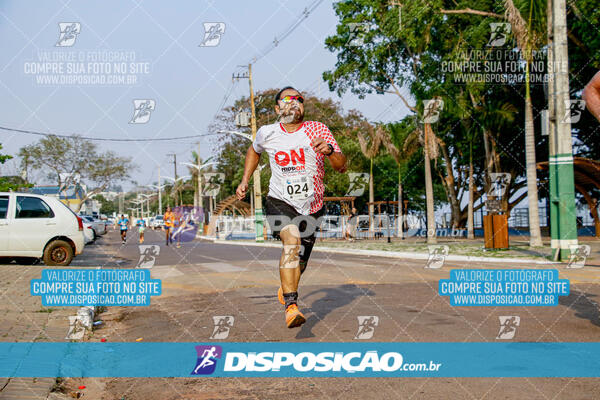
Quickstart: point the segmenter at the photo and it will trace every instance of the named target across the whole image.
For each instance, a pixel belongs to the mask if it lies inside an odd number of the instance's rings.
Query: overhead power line
[[[257,55],[251,59],[249,63],[253,64],[265,56],[275,48],[291,34],[310,14],[312,12],[324,1],[322,0],[315,0],[307,7],[303,11],[296,21],[295,21],[289,26],[280,34],[274,38],[273,42],[269,45],[261,52]]]
[[[309,6],[305,8],[300,16],[280,34],[274,38],[274,40],[267,47],[254,57],[250,61],[248,64],[253,64],[265,56],[275,48],[293,32],[324,0],[314,0]],[[216,112],[215,117],[222,111],[233,91],[234,86],[237,81],[236,79],[232,79],[232,83],[225,93]],[[233,75],[235,78],[235,73]]]
[[[137,139],[127,138],[106,138],[92,137],[75,134],[62,134],[25,130],[0,126],[0,130],[6,131],[47,137],[52,136],[66,138],[72,138],[76,136],[86,140],[97,141],[124,142],[142,142],[165,141],[171,141],[182,140],[206,136],[217,135],[217,133],[211,133],[191,135],[175,137],[159,138],[141,138]]]

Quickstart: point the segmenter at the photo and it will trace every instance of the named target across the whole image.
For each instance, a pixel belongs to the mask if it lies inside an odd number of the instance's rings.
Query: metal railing
[[[368,215],[358,215],[350,230],[351,235],[356,238],[385,238],[388,234],[392,237],[397,236],[397,226],[398,220],[395,215],[381,214],[375,214],[371,223]],[[218,231],[218,237],[230,239],[250,239],[255,238],[255,226],[254,217],[228,216],[218,216],[216,224]],[[344,238],[349,226],[349,216],[326,215],[321,218],[320,226],[316,234],[317,238],[324,238],[339,239]],[[412,213],[404,216],[404,236],[409,237],[413,236],[426,237],[426,222],[424,213]],[[512,209],[508,220],[509,228],[525,230],[529,227],[529,209],[522,207]],[[445,220],[440,216],[436,220],[436,237],[466,237],[466,229],[453,229],[449,227],[449,213]],[[594,226],[594,222],[589,214],[589,210],[585,207],[578,211],[578,226]],[[483,228],[482,219],[483,213],[477,211],[474,215],[474,227],[479,230]],[[540,207],[540,225],[543,227],[547,226],[547,211],[546,207]],[[273,237],[270,224],[265,223],[267,239]]]

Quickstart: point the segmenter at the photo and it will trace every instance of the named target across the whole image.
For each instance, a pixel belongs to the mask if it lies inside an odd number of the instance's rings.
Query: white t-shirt
[[[269,185],[268,195],[292,205],[300,214],[306,215],[314,213],[320,210],[323,204],[324,185],[323,184],[325,156],[314,151],[310,144],[317,135],[333,146],[335,152],[342,152],[326,124],[314,121],[305,121],[297,131],[288,133],[280,123],[262,126],[257,132],[253,147],[257,153],[267,152],[272,173]]]

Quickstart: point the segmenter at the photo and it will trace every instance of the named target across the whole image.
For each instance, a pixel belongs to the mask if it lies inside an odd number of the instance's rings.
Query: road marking
[[[151,276],[154,278],[164,279],[166,278],[179,276],[184,275],[181,271],[178,270],[176,266],[153,266],[155,267],[151,269]]]
[[[216,272],[234,272],[245,271],[246,269],[247,268],[242,268],[228,263],[220,262],[216,262],[214,263],[205,263],[199,264],[202,266],[210,269]]]

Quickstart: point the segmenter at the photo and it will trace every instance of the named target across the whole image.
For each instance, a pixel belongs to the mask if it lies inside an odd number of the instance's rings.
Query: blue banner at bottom
[[[0,343],[0,376],[5,377],[294,377],[555,377],[600,377],[600,343],[400,343],[384,342],[342,343],[277,343],[255,342],[233,343],[228,342],[200,343],[37,343]]]

